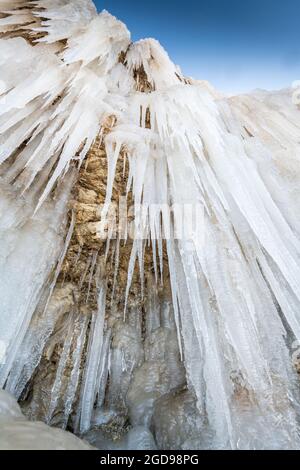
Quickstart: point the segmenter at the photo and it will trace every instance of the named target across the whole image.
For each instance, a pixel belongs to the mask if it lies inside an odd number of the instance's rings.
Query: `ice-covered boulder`
[[[9,394],[6,391],[0,390],[0,450],[92,450],[92,448],[86,443],[70,433],[62,430],[50,427],[40,422],[30,422],[24,417],[16,400]]]

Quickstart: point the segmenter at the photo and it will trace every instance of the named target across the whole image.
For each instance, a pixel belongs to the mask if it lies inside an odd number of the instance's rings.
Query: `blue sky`
[[[148,1],[136,0],[96,0],[96,4],[99,11],[106,9],[123,21],[131,32],[133,40],[149,37],[156,37],[167,50],[173,61],[180,66],[185,74],[195,78],[208,80],[217,88],[226,92],[238,92],[257,88],[276,89],[291,85],[293,81],[300,79],[300,0],[188,0],[184,1],[170,0],[152,0]]]

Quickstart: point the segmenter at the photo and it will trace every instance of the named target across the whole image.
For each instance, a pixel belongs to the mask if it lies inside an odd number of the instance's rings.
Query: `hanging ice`
[[[166,283],[166,274],[170,276],[171,294],[179,348],[185,366],[188,388],[196,395],[198,411],[205,419],[210,448],[250,449],[263,448],[294,449],[300,447],[297,378],[292,366],[290,344],[300,339],[300,227],[299,223],[300,133],[299,107],[293,103],[291,90],[274,93],[260,92],[228,98],[220,95],[205,83],[185,78],[156,40],[148,39],[132,43],[126,27],[107,12],[98,15],[91,1],[0,1],[0,177],[1,242],[0,259],[1,278],[0,285],[0,339],[6,346],[6,361],[0,368],[0,383],[19,398],[39,363],[56,323],[63,317],[56,303],[57,283],[68,244],[76,221],[67,222],[69,194],[81,166],[96,139],[105,144],[108,172],[105,204],[100,214],[105,223],[113,193],[119,159],[124,158],[124,175],[128,175],[126,194],[134,200],[133,244],[128,261],[125,312],[137,262],[141,279],[140,294],[156,298],[152,290],[145,293],[145,250],[151,245],[154,277],[157,283]],[[93,248],[76,287],[81,291],[87,282],[86,305],[94,280],[98,291],[98,309],[84,314],[70,302],[68,327],[52,385],[47,418],[50,423],[59,400],[63,400],[63,427],[67,426],[73,407],[77,402],[78,431],[89,431],[95,409],[102,411],[109,371],[111,331],[106,321],[107,281],[103,275],[97,250]],[[160,326],[160,307],[153,303],[146,321],[146,332]],[[110,310],[113,314],[121,242],[118,238]],[[71,371],[66,391],[60,388],[61,377],[68,365]],[[123,354],[119,349],[114,354],[120,361],[111,373],[121,374]],[[107,264],[112,234],[109,228],[104,260]],[[31,363],[25,364],[29,350],[32,355]]]

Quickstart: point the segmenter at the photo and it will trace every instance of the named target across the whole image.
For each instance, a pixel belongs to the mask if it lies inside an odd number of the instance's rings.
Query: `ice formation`
[[[0,159],[1,223],[0,340],[7,350],[0,367],[0,385],[15,395],[31,418],[39,417],[40,408],[35,400],[28,406],[28,390],[38,397],[36,378],[48,357],[53,370],[43,408],[43,420],[86,436],[99,447],[141,448],[299,449],[299,380],[294,367],[295,345],[300,339],[300,225],[297,217],[300,207],[300,114],[290,89],[272,93],[260,91],[228,98],[217,93],[205,83],[185,78],[157,41],[149,38],[132,44],[128,28],[105,11],[99,14],[90,0],[0,0]],[[114,240],[109,223],[109,207],[122,178],[126,178],[125,194],[134,201],[132,246],[127,261],[127,279],[124,296],[117,309],[113,309],[120,271],[120,239]],[[61,273],[74,236],[79,240],[93,233],[91,248],[77,284],[67,276],[61,281]],[[86,223],[78,228],[69,207],[80,171],[85,182],[79,196],[80,215]],[[93,185],[83,171],[89,164],[106,174],[104,205],[100,206],[96,191],[103,193],[100,179]],[[137,265],[140,273],[140,291],[144,307],[129,300]],[[108,429],[110,422],[129,432],[114,443],[98,429]],[[99,228],[108,224],[103,254],[97,241]],[[114,270],[112,296],[105,265],[111,259]],[[100,158],[89,161],[90,149],[96,146],[106,163]],[[84,244],[80,242],[73,269],[81,263]],[[85,307],[79,306],[78,294],[85,287]],[[145,256],[149,247],[152,254],[151,268]],[[118,172],[118,164],[124,159],[123,177]],[[99,223],[93,222],[93,210],[99,215]]]
[[[0,390],[0,423],[1,429],[0,450],[90,450],[93,448],[70,433],[57,429],[51,428],[40,422],[33,423],[28,421],[23,415],[19,406],[14,398],[5,391]]]

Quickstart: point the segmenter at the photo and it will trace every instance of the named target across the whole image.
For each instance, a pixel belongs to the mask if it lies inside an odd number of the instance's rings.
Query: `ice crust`
[[[115,116],[116,124],[105,140],[108,163],[106,206],[110,204],[119,154],[125,149],[129,163],[128,187],[132,192],[136,209],[135,222],[136,236],[128,269],[128,295],[136,260],[144,277],[144,246],[150,241],[160,261],[154,268],[157,279],[162,263],[163,235],[170,234],[166,242],[177,340],[185,366],[189,388],[196,395],[198,412],[207,417],[206,434],[211,440],[204,445],[211,448],[250,449],[266,448],[297,449],[300,445],[297,419],[299,383],[292,365],[290,343],[300,339],[300,227],[298,217],[300,206],[300,112],[292,97],[292,89],[273,93],[260,91],[239,96],[225,97],[213,92],[205,83],[185,79],[157,41],[150,38],[131,44],[128,28],[105,11],[98,15],[91,1],[0,1],[0,31],[5,35],[0,41],[0,157],[1,164],[0,233],[1,306],[0,339],[7,347],[5,362],[0,368],[0,384],[19,397],[39,361],[41,353],[51,332],[51,309],[45,309],[36,326],[32,316],[41,297],[51,294],[51,273],[64,251],[64,234],[68,195],[72,181],[72,162],[82,163],[89,149],[110,116]],[[105,327],[105,279],[99,285],[99,308],[93,317],[78,419],[80,433],[90,430],[95,405],[101,407],[109,369],[113,381],[121,376],[122,350],[110,353],[110,333]],[[84,338],[78,335],[76,350],[70,350],[74,332],[71,326],[66,336],[49,411],[50,423],[60,392],[60,376],[71,353],[73,369],[65,399],[65,418],[67,423],[78,385],[78,369]],[[198,205],[201,216],[200,231],[190,231],[188,240],[175,237],[182,220],[175,209],[172,216],[161,207]],[[145,414],[148,405],[142,401],[141,410],[133,406],[142,398],[129,391],[130,408],[135,426],[150,426],[149,422],[140,422],[139,413]],[[35,47],[17,34],[19,30],[39,34]],[[135,76],[142,69],[149,87],[145,93]],[[143,385],[146,370],[133,379]],[[86,331],[87,323],[77,318],[79,330]],[[192,226],[191,216],[187,212],[184,227]],[[53,200],[53,194],[62,182],[64,188]],[[166,425],[157,414],[156,419],[161,429]],[[153,445],[146,429],[144,438]],[[24,365],[31,350],[31,363]],[[161,374],[153,365],[152,374]],[[142,213],[137,208],[142,204],[145,209]]]

